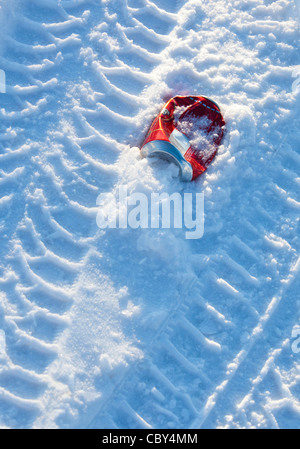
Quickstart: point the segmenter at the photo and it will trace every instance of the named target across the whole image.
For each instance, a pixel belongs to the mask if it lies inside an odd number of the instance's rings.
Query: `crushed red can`
[[[154,120],[148,132],[141,149],[142,155],[147,157],[158,155],[173,161],[179,165],[182,180],[187,181],[191,181],[195,179],[205,171],[214,158],[224,135],[224,129],[225,123],[219,107],[215,102],[208,98],[203,96],[176,96],[168,101]]]

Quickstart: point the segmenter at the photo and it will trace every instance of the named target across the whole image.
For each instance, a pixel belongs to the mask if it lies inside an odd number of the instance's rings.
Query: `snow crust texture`
[[[0,422],[2,428],[277,428],[300,427],[300,325],[299,321],[300,261],[299,253],[300,169],[299,94],[300,89],[299,30],[299,1],[239,0],[0,0],[0,70],[6,81],[6,92],[0,94]],[[215,160],[204,175],[192,183],[181,183],[177,167],[164,161],[141,159],[139,149],[151,122],[166,100],[176,95],[205,95],[219,104],[226,121],[226,136]],[[98,194],[114,195],[120,186],[126,186],[128,193],[205,193],[205,232],[200,240],[186,240],[182,229],[99,229],[96,222]]]

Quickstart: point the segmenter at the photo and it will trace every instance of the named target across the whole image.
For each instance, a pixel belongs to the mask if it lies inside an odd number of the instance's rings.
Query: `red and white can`
[[[223,137],[225,123],[218,105],[208,98],[201,96],[176,96],[168,101],[153,122],[142,145],[141,152],[143,156],[149,156],[160,155],[179,164],[182,180],[186,181],[190,181],[195,179],[205,171],[214,158],[216,154]],[[203,118],[205,125],[204,130],[210,138],[210,149],[208,153],[206,148],[196,148],[189,139],[189,133],[182,130],[181,123],[192,123],[193,120]]]

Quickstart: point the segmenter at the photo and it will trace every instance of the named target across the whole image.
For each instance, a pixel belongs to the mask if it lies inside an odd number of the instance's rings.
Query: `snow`
[[[187,137],[194,151],[194,153],[201,157],[202,161],[206,162],[214,155],[215,151],[214,140],[217,140],[220,133],[220,127],[211,128],[210,133],[206,130],[210,129],[212,122],[207,116],[198,117],[193,114],[189,114],[181,116],[183,114],[188,110],[184,107],[176,107],[174,113],[174,123],[177,129]]]
[[[299,116],[299,30],[300,0],[205,0],[60,0],[0,0],[0,82],[6,82],[0,93],[0,373],[0,428],[115,428],[119,429],[260,428],[299,428],[300,410],[299,324],[300,259],[299,220],[300,137]],[[177,166],[163,160],[142,158],[139,150],[149,126],[166,101],[174,95],[205,95],[220,106],[226,122],[226,134],[216,157],[205,174],[192,183],[181,183]],[[98,227],[99,198],[110,200],[125,185],[129,196],[138,192],[150,200],[152,194],[204,194],[205,224],[203,238],[188,240],[183,229]],[[126,220],[125,210],[114,211],[114,201],[107,201],[108,212]]]

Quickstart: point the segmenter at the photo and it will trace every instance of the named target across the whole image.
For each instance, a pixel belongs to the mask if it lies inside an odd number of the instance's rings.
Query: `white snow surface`
[[[300,418],[300,310],[300,223],[300,113],[299,0],[0,0],[0,69],[6,78],[6,93],[0,93],[0,428],[110,428],[121,429],[258,428],[299,428]],[[152,120],[169,98],[176,95],[205,95],[219,104],[226,120],[226,135],[213,163],[204,175],[190,183],[180,182],[177,166],[162,160],[141,158],[139,149]],[[205,232],[200,240],[186,240],[182,229],[99,229],[96,222],[98,194],[113,195],[121,185],[130,193],[205,193]]]

